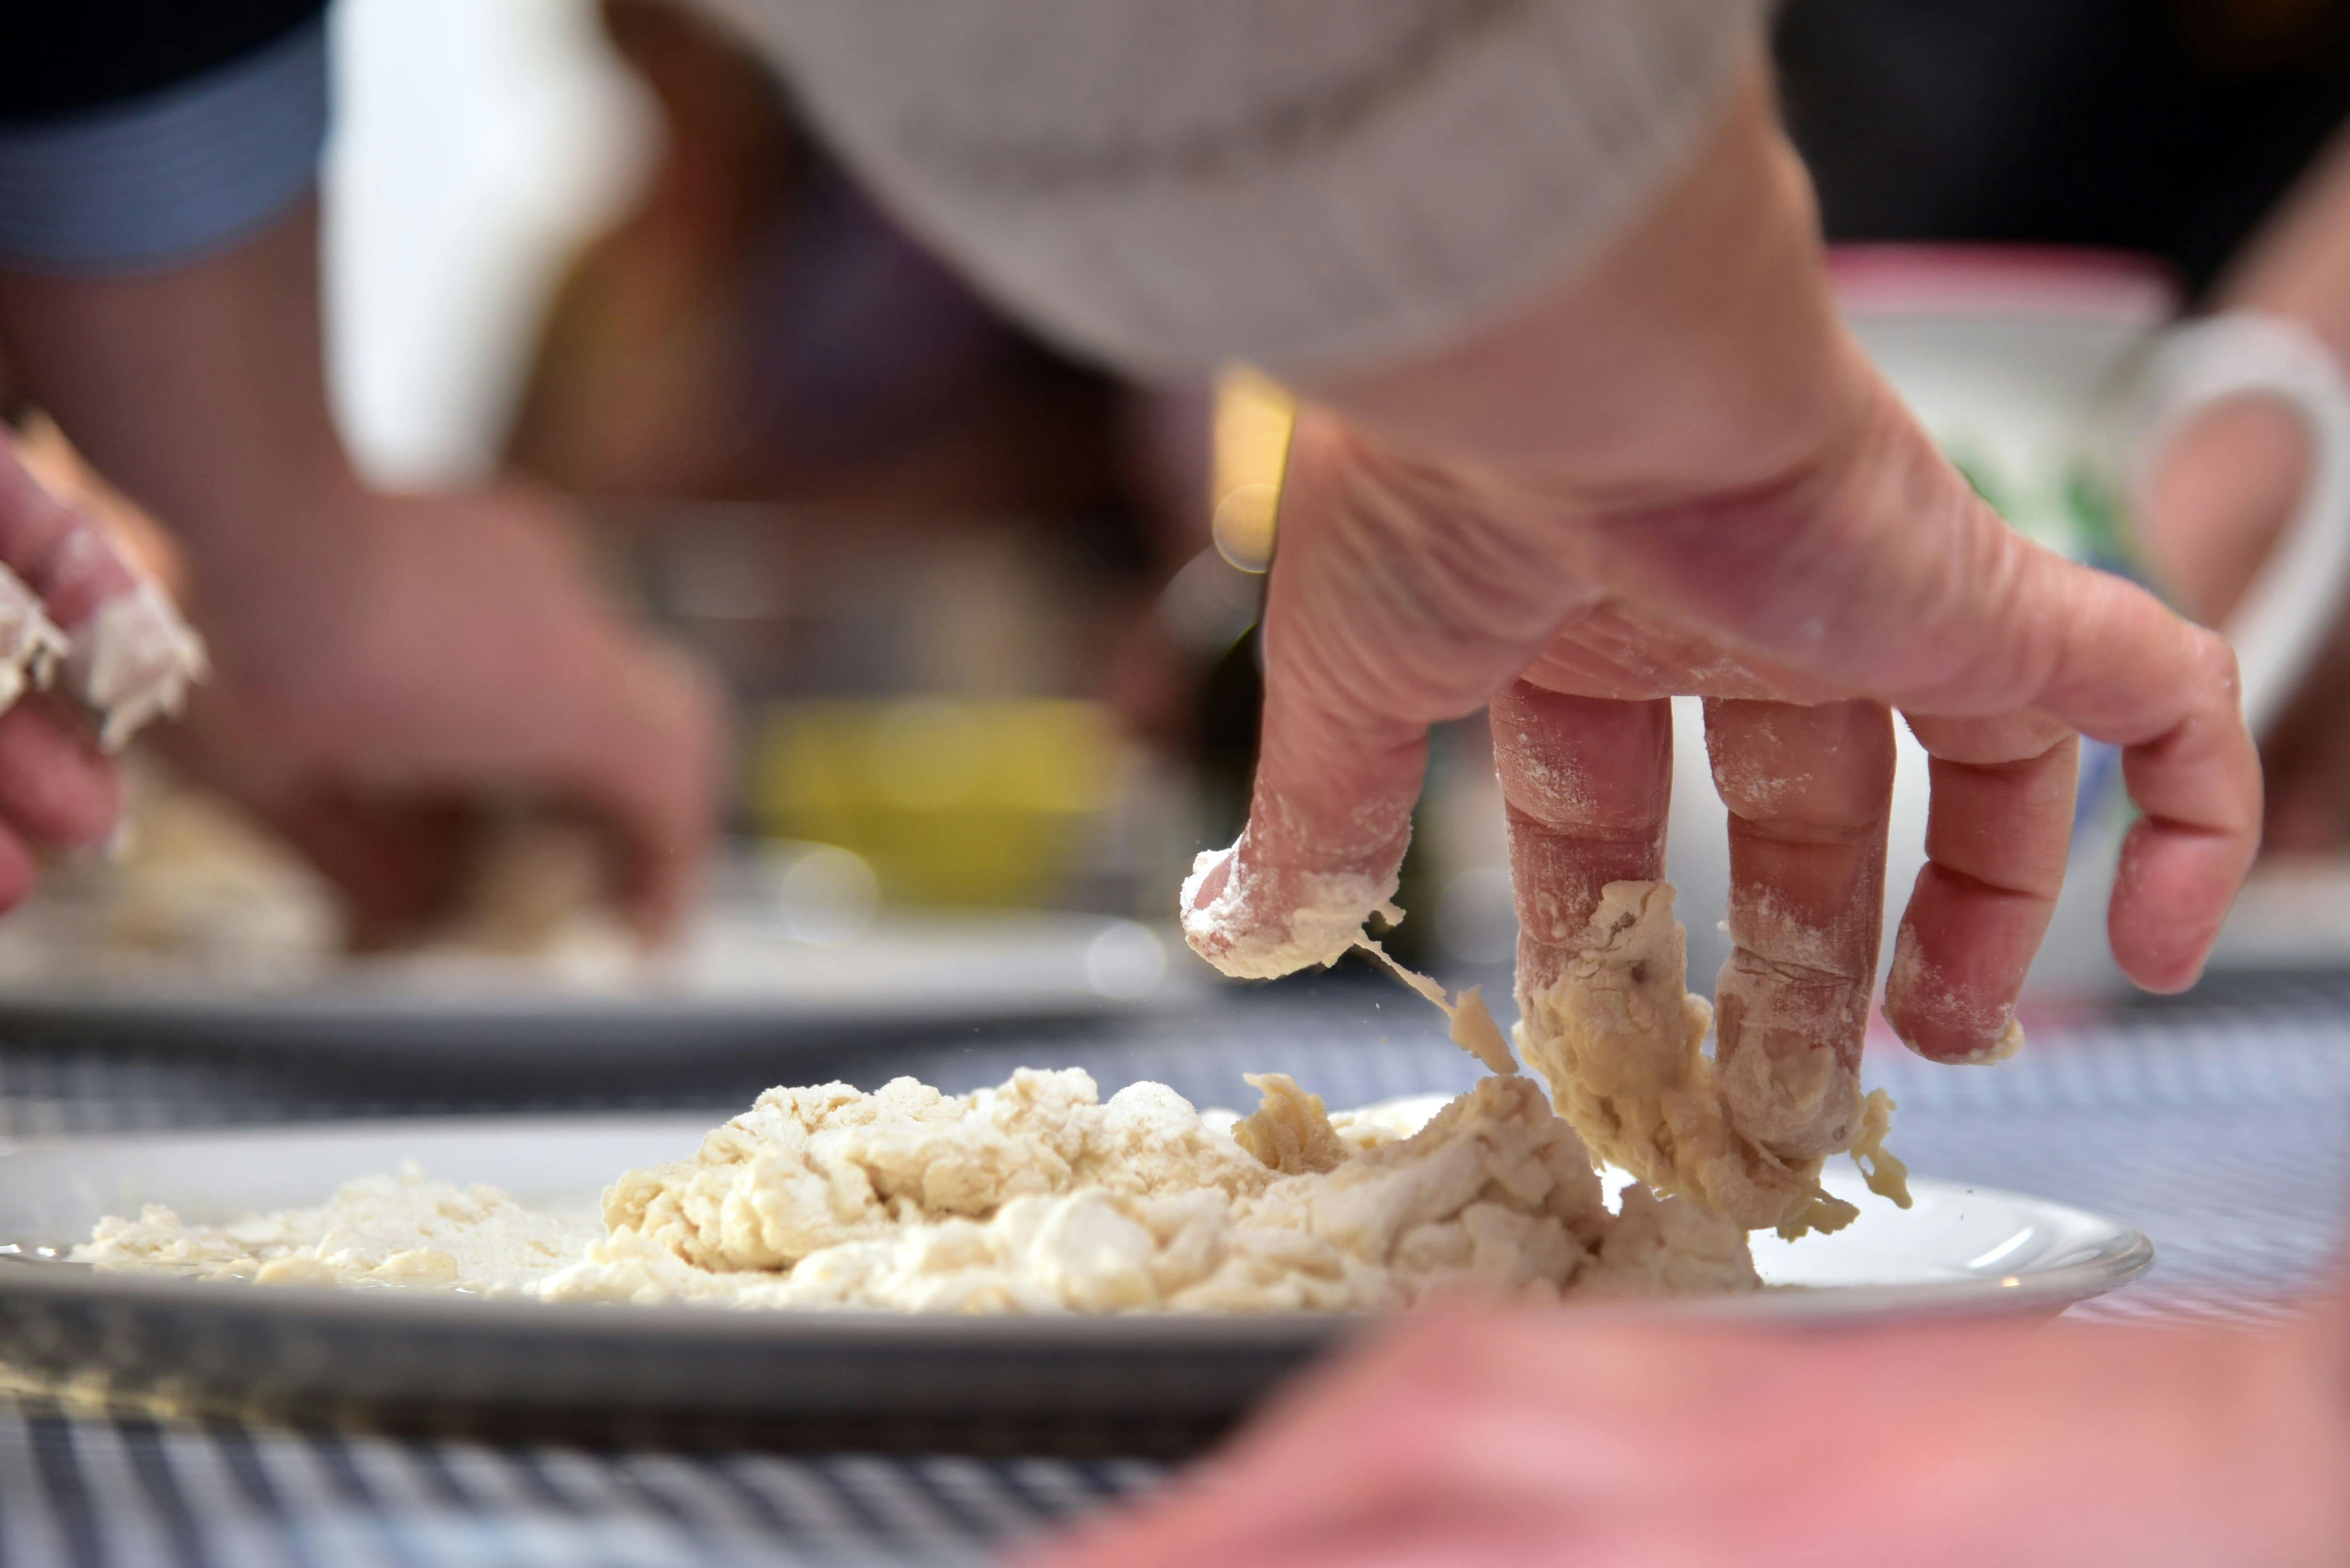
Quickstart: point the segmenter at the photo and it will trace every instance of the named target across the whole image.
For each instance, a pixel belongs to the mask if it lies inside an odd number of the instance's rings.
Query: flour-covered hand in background
[[[171,530],[218,669],[170,746],[192,777],[235,798],[309,857],[346,896],[359,940],[394,940],[444,912],[473,860],[480,820],[517,808],[577,820],[608,848],[616,899],[648,935],[670,929],[686,907],[712,829],[722,725],[713,694],[686,661],[634,628],[596,584],[558,504],[518,487],[401,495],[372,490],[353,469],[329,415],[321,358],[317,208],[304,201],[235,243],[165,271],[92,275],[0,270],[0,327],[14,374],[98,471]]]
[[[207,667],[203,646],[162,590],[132,565],[96,515],[48,488],[26,468],[12,442],[0,440],[0,906],[14,906],[32,889],[41,852],[88,847],[106,837],[121,805],[119,784],[106,758],[153,719],[176,715]]]

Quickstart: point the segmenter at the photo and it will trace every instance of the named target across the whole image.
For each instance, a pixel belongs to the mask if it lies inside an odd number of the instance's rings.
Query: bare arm
[[[165,271],[114,276],[49,275],[0,267],[0,342],[23,391],[48,410],[99,472],[167,523],[188,549],[196,598],[220,613],[219,632],[236,641],[231,657],[257,660],[295,657],[318,628],[304,623],[326,607],[317,588],[348,569],[365,492],[347,462],[329,413],[322,370],[316,203],[308,201],[255,237],[228,251]],[[276,616],[239,618],[242,607],[276,600]]]
[[[194,766],[273,819],[352,895],[364,929],[389,932],[424,914],[445,892],[462,848],[440,826],[468,803],[521,801],[588,815],[620,849],[621,893],[649,929],[665,926],[679,910],[710,827],[717,726],[700,682],[629,628],[594,592],[559,517],[545,501],[517,492],[396,498],[369,492],[351,468],[331,420],[323,374],[316,203],[307,201],[235,247],[162,272],[104,277],[0,272],[0,336],[19,381],[109,479],[152,511],[184,544],[195,609],[214,645],[221,677],[181,742]]]

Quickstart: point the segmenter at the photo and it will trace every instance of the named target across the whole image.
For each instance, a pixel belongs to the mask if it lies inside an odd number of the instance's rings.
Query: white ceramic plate
[[[355,962],[289,989],[264,990],[171,976],[0,987],[0,1027],[335,1051],[420,1054],[463,1060],[623,1054],[658,1039],[664,1054],[743,1047],[840,1027],[882,1029],[953,1023],[1096,1016],[1178,1004],[1205,990],[1200,965],[1175,962],[1170,939],[1136,921],[1095,916],[1021,911],[890,918],[854,941],[827,946],[794,939],[774,919],[724,908],[711,913],[671,962],[641,978],[568,984],[499,961],[434,961],[431,968]]]
[[[1360,1328],[1365,1319],[1326,1315],[966,1318],[858,1313],[754,1313],[681,1306],[558,1306],[404,1293],[265,1288],[99,1272],[38,1259],[86,1236],[98,1217],[159,1200],[200,1221],[322,1200],[341,1180],[415,1160],[435,1179],[496,1183],[533,1205],[591,1206],[603,1183],[628,1168],[685,1156],[722,1113],[657,1116],[442,1119],[30,1143],[0,1151],[0,1240],[18,1262],[0,1270],[0,1359],[44,1381],[206,1408],[234,1406],[299,1415],[327,1407],[394,1425],[529,1430],[720,1430],[731,1440],[970,1448],[1183,1449],[1230,1421],[1294,1368]],[[2132,1280],[2151,1263],[2151,1244],[2127,1225],[2029,1197],[1918,1179],[1914,1210],[1897,1211],[1833,1178],[1830,1188],[1863,1204],[1863,1217],[1844,1233],[1792,1245],[1759,1240],[1757,1263],[1773,1285],[1812,1287],[1704,1302],[1589,1309],[1866,1320],[1924,1313],[2051,1313]]]

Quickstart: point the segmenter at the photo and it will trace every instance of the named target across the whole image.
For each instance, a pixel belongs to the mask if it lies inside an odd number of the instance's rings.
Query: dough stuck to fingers
[[[1785,1238],[1841,1229],[1857,1215],[1854,1206],[1827,1195],[1818,1181],[1824,1158],[1783,1159],[1740,1134],[1729,1116],[1723,1085],[1701,1048],[1711,1023],[1711,1008],[1686,990],[1686,934],[1672,914],[1673,889],[1665,882],[1608,882],[1580,940],[1571,945],[1555,980],[1535,988],[1521,981],[1519,1055],[1550,1084],[1558,1113],[1580,1132],[1595,1155],[1630,1172],[1660,1192],[1679,1194],[1745,1228],[1773,1230]],[[1869,1154],[1881,1159],[1881,1130]]]
[[[1180,890],[1179,908],[1189,944],[1223,974],[1235,979],[1274,979],[1316,965],[1328,968],[1357,948],[1370,954],[1397,978],[1447,1015],[1451,1041],[1497,1075],[1518,1071],[1506,1039],[1482,999],[1481,987],[1469,987],[1454,1001],[1435,980],[1401,965],[1365,929],[1365,908],[1391,926],[1401,923],[1405,912],[1393,902],[1394,878],[1378,887],[1363,878],[1308,874],[1289,877],[1289,886],[1301,895],[1284,929],[1269,927],[1248,904],[1248,883],[1232,868],[1239,848],[1202,852]],[[1211,896],[1205,896],[1212,877],[1224,878]],[[1269,928],[1281,929],[1276,939],[1262,935]]]
[[[1366,919],[1376,913],[1394,923],[1402,917],[1390,901],[1398,886],[1392,874],[1382,880],[1357,875],[1295,871],[1278,877],[1243,876],[1237,866],[1247,840],[1226,850],[1201,852],[1180,889],[1179,909],[1188,944],[1222,972],[1234,979],[1274,979],[1315,966],[1333,966],[1361,941]],[[1260,900],[1288,903],[1282,919],[1270,919]]]

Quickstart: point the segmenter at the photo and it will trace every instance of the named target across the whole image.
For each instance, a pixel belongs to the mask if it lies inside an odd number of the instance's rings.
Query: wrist
[[[1308,390],[1402,453],[1478,465],[1595,508],[1641,507],[1770,484],[1811,464],[1862,415],[1868,380],[1864,361],[1841,327],[1828,291],[1809,179],[1781,130],[1759,66],[1743,82],[1722,121],[1680,178],[1610,251],[1509,320],[1440,354],[1326,382]]]

